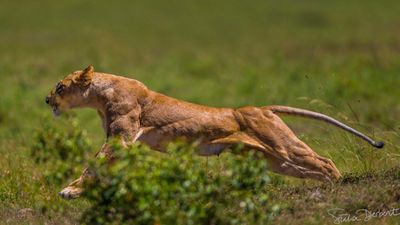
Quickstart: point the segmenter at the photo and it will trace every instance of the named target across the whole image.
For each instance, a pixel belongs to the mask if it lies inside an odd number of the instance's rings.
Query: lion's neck
[[[116,78],[110,76],[106,74],[96,73],[93,79],[91,84],[87,91],[84,95],[87,100],[87,106],[95,109],[102,112],[106,116],[108,109],[111,105],[115,105],[117,102],[116,95],[116,90],[118,90],[115,80]]]
[[[140,106],[141,99],[147,97],[148,89],[143,84],[135,80],[108,74],[99,73],[95,73],[91,84],[86,93],[85,93],[87,101],[86,106],[97,110],[100,116],[103,121],[103,125],[108,135],[110,125],[118,119],[134,111],[140,112],[141,104]]]

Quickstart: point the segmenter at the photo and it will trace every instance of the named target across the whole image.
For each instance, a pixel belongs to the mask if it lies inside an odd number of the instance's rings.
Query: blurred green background
[[[354,171],[363,172],[398,165],[400,154],[400,4],[396,1],[314,1],[310,0],[298,1],[283,0],[277,1],[193,1],[85,1],[80,0],[60,1],[11,1],[1,0],[0,5],[0,155],[0,201],[9,208],[19,208],[36,201],[55,201],[73,208],[75,204],[65,203],[55,199],[47,200],[44,195],[25,197],[24,191],[43,191],[49,195],[57,192],[39,185],[41,170],[30,162],[28,151],[33,142],[32,133],[41,128],[44,118],[50,118],[51,111],[44,103],[44,97],[56,82],[72,71],[83,69],[90,64],[98,71],[127,76],[141,81],[152,89],[180,99],[213,106],[236,107],[247,105],[260,106],[274,104],[288,105],[318,111],[335,117],[377,139],[384,140],[387,144],[383,151],[377,152],[363,142],[328,125],[303,119],[284,118],[300,137],[320,154],[332,158],[343,173]],[[88,136],[98,148],[105,139],[97,114],[91,110],[76,110],[80,128],[88,130]],[[7,217],[4,209],[0,216]]]

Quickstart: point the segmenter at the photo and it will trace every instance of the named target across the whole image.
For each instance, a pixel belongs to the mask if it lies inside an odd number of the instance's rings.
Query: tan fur
[[[264,154],[272,170],[281,174],[302,178],[310,178],[325,181],[333,181],[342,176],[331,160],[320,156],[298,138],[270,107],[255,107],[249,106],[236,109],[226,108],[216,108],[199,105],[172,98],[150,90],[139,81],[119,76],[96,72],[91,66],[83,71],[74,72],[62,80],[60,84],[66,86],[58,95],[55,89],[51,91],[46,100],[56,115],[65,110],[77,107],[88,107],[96,109],[101,118],[107,138],[120,136],[123,143],[128,144],[138,140],[145,143],[155,150],[164,151],[166,143],[179,137],[184,137],[190,141],[199,141],[199,155],[210,155],[219,154],[225,149],[240,144],[244,144],[245,148],[260,151]],[[82,176],[60,192],[61,196],[65,198],[76,198],[83,191],[82,183],[93,175],[89,170],[85,170]],[[112,150],[105,143],[98,154],[104,154],[111,160],[113,156]]]

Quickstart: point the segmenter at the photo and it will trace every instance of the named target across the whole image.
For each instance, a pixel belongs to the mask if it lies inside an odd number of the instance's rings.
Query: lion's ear
[[[91,83],[94,72],[94,67],[91,65],[90,65],[85,69],[83,70],[81,74],[79,74],[75,80],[75,82],[76,82],[82,85],[82,86],[86,86],[90,84]]]

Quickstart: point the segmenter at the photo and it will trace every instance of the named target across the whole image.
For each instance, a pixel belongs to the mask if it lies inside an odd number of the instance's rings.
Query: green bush
[[[42,119],[42,127],[35,132],[33,144],[31,147],[31,156],[37,164],[45,165],[44,177],[48,183],[60,185],[69,179],[80,174],[83,169],[83,164],[87,150],[91,149],[91,143],[87,136],[86,131],[79,128],[77,119],[71,115],[66,115],[66,119],[55,121],[53,119],[46,117]]]
[[[217,157],[212,160],[195,155],[193,146],[177,143],[169,145],[168,154],[152,151],[139,144],[123,150],[117,143],[112,145],[119,159],[111,165],[100,159],[94,164],[100,181],[89,185],[85,195],[93,205],[82,214],[81,222],[85,224],[265,224],[272,220],[274,212],[278,210],[278,206],[271,206],[268,201],[268,196],[263,189],[268,182],[266,161],[259,158],[257,154],[251,151],[244,154],[224,154],[227,158],[223,163],[223,169]]]

